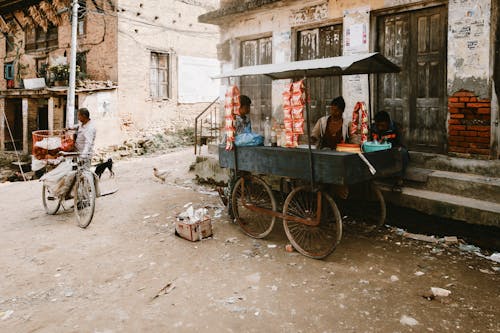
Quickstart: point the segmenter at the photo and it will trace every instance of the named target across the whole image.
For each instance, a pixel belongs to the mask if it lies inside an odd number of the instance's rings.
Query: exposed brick
[[[490,107],[491,104],[488,102],[489,103],[473,102],[469,102],[471,103],[467,103],[467,107],[472,108],[486,108]],[[459,102],[458,104],[460,104]]]
[[[461,131],[466,130],[466,126],[464,125],[450,125],[449,128],[449,130],[456,130]]]
[[[480,132],[478,133],[478,137],[483,137],[490,138],[490,133],[489,131],[487,132]]]
[[[484,131],[490,131],[490,126],[483,126],[473,125],[471,126],[467,126],[467,130],[479,131],[483,132]]]
[[[457,97],[449,97],[448,100],[449,103],[457,103],[459,100],[459,98]]]
[[[489,114],[491,113],[491,109],[489,108],[478,108],[477,111],[478,114]]]
[[[461,131],[460,134],[461,135],[465,137],[475,137],[477,136],[477,132],[475,131]]]
[[[457,119],[461,119],[465,117],[463,114],[451,114],[450,117],[453,118]]]
[[[490,155],[490,150],[488,149],[470,149],[469,152],[474,154],[485,155]]]
[[[459,97],[459,102],[470,102],[470,97]]]
[[[477,102],[484,103],[491,103],[491,100],[487,99],[478,99]]]
[[[489,144],[487,143],[470,143],[469,146],[469,148],[476,148],[483,149],[487,149],[489,148]]]
[[[461,134],[459,132],[461,131],[454,131],[450,130],[448,134],[451,136],[457,136]]]
[[[475,96],[474,93],[464,90],[460,90],[462,91],[459,91],[453,94],[453,96],[464,97],[464,96],[468,97],[472,97]]]
[[[460,136],[450,136],[449,139],[451,141],[455,141],[460,142],[465,140],[464,137]]]
[[[461,111],[461,109],[457,108],[449,108],[448,111],[449,109],[449,113],[455,114],[456,113],[460,113]]]
[[[485,137],[469,137],[471,138],[466,138],[467,143],[468,142],[481,143],[490,143],[490,139]]]
[[[461,121],[457,119],[449,119],[448,122],[448,124],[453,125],[457,125],[461,124]]]
[[[451,108],[463,108],[465,107],[465,103],[449,103],[448,107]]]
[[[476,102],[479,100],[475,97],[470,97],[470,102]]]
[[[471,145],[467,142],[461,142],[453,141],[449,141],[449,146],[452,147],[450,146],[459,147],[464,147],[466,148],[470,146]]]
[[[449,150],[451,152],[466,153],[467,151],[467,149],[462,147],[449,147],[448,151]]]
[[[467,113],[469,114],[464,114],[464,119],[469,120],[475,120],[477,116],[471,113]]]

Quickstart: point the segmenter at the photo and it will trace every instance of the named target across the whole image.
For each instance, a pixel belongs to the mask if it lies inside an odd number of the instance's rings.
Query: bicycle
[[[74,202],[73,206],[78,226],[86,229],[91,222],[95,211],[96,189],[96,185],[94,179],[94,175],[91,171],[80,158],[78,152],[67,153],[62,151],[60,154],[66,158],[71,157],[72,161],[71,169],[76,173],[72,178],[67,190],[57,196],[56,193],[51,193],[53,190],[44,182],[42,190],[42,198],[44,207],[47,214],[54,216],[62,205],[64,210],[64,201],[73,199]],[[66,175],[64,179],[59,181],[67,181]]]

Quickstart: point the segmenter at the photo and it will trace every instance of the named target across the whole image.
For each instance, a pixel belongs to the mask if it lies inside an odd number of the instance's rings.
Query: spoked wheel
[[[254,238],[262,238],[266,236],[272,231],[276,218],[275,216],[266,215],[264,210],[268,210],[277,211],[277,206],[275,198],[270,187],[260,178],[253,176],[239,178],[235,185],[231,196],[233,213],[236,220],[240,226],[244,233]]]
[[[47,214],[51,215],[55,215],[59,209],[61,204],[61,202],[59,198],[55,197],[55,195],[51,193],[48,186],[44,185],[43,184],[42,193],[42,198],[44,207]]]
[[[92,174],[81,174],[77,179],[75,185],[74,208],[77,221],[78,225],[82,228],[86,228],[90,224],[92,220],[95,208],[95,189]]]
[[[340,241],[342,234],[342,222],[340,213],[334,201],[327,193],[312,191],[310,187],[302,186],[293,190],[288,196],[284,203],[283,212],[285,216],[291,216],[312,221],[316,220],[318,212],[318,203],[321,199],[321,216],[318,225],[309,225],[301,222],[284,219],[284,228],[288,238],[296,250],[305,256],[316,259],[321,259],[327,256],[333,252]]]
[[[351,192],[348,199],[342,202],[342,212],[358,221],[374,225],[378,227],[382,226],[385,222],[386,218],[386,204],[382,193],[377,185],[370,181],[369,183],[361,184]]]

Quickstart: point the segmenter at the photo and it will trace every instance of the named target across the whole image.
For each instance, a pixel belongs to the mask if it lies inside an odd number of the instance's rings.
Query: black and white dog
[[[95,169],[95,173],[99,178],[99,180],[106,169],[107,169],[110,171],[111,177],[114,177],[114,173],[112,169],[113,165],[113,161],[110,157],[106,162],[103,162],[97,165]]]

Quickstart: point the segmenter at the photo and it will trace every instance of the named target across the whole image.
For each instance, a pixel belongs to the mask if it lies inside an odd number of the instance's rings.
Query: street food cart
[[[307,101],[305,105],[307,148],[290,148],[263,146],[251,147],[234,147],[228,151],[224,145],[219,146],[219,160],[221,167],[233,169],[236,178],[231,190],[229,201],[234,216],[244,233],[255,238],[263,238],[270,233],[277,218],[283,220],[284,229],[288,238],[295,249],[306,256],[318,259],[326,257],[334,251],[342,236],[342,215],[331,194],[339,187],[346,187],[354,194],[360,189],[363,197],[360,203],[372,201],[377,208],[376,224],[382,224],[385,219],[385,202],[380,191],[372,181],[378,177],[385,177],[397,174],[402,168],[400,153],[393,149],[361,154],[329,150],[316,150],[311,145],[310,105]],[[370,53],[347,56],[287,63],[242,67],[221,75],[222,78],[231,78],[249,75],[265,75],[275,79],[295,79],[341,75],[389,73],[399,72],[400,68],[378,53]],[[268,175],[280,177],[279,189],[272,189],[264,178]],[[365,211],[361,204],[358,210]]]

